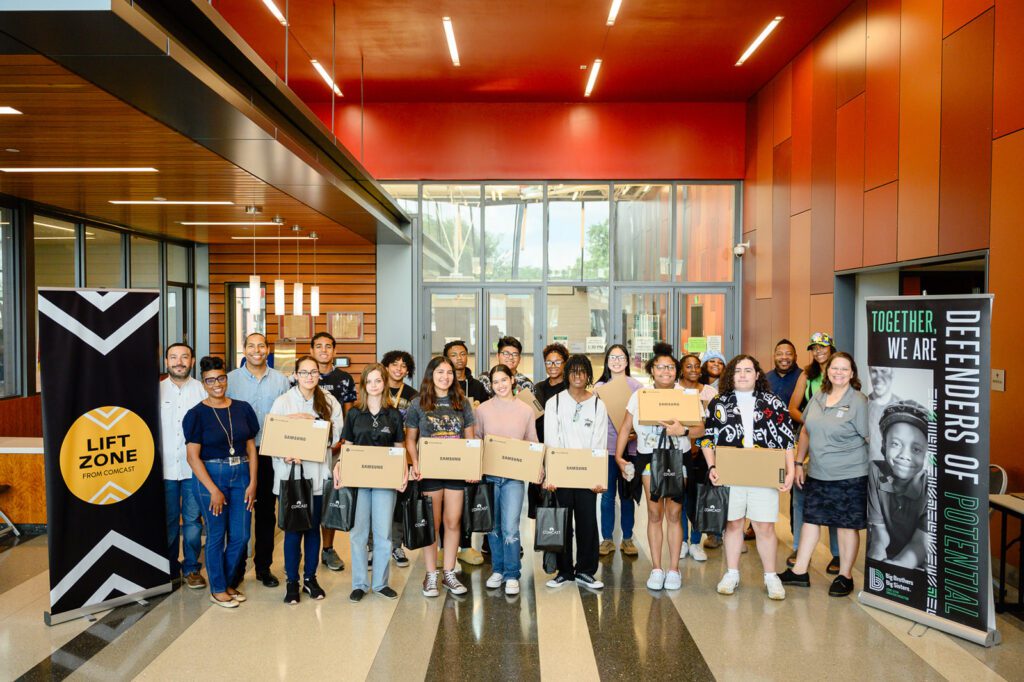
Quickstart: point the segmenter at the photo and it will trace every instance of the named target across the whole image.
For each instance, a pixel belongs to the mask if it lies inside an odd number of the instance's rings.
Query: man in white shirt
[[[179,342],[170,345],[164,354],[168,375],[160,384],[161,433],[169,559],[172,579],[183,573],[183,584],[192,589],[204,589],[207,583],[201,574],[198,558],[201,548],[201,512],[195,490],[192,471],[186,459],[186,446],[182,425],[185,414],[207,396],[201,382],[190,376],[195,360],[191,346]],[[184,562],[179,564],[179,533],[183,536]]]

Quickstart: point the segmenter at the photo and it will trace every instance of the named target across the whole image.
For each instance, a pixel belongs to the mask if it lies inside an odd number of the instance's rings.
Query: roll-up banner
[[[864,590],[858,595],[860,602],[989,647],[998,643],[992,586],[988,510],[989,474],[990,330],[992,295],[924,296],[867,299],[868,361],[872,387],[869,412],[871,434],[868,488],[868,525]]]
[[[38,289],[38,341],[41,376],[48,528],[50,611],[43,614],[45,622],[51,625],[170,591],[159,431],[159,291],[143,290]]]

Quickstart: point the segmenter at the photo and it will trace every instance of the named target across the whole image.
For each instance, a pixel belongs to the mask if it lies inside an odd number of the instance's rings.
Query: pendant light
[[[310,290],[310,315],[315,318],[319,316],[320,310],[319,287],[317,283],[316,268],[316,245],[318,237],[317,232],[312,232],[309,239],[313,240],[313,253],[314,275],[314,283]]]
[[[299,316],[302,315],[303,301],[303,285],[299,279],[299,239],[296,239],[296,280],[293,286],[293,315]],[[292,230],[297,238],[301,228],[298,224],[292,226]]]
[[[281,276],[281,245],[280,222],[278,225],[278,277],[274,282],[274,315],[280,317],[286,315],[285,287],[285,282]]]
[[[253,271],[249,278],[249,285],[248,290],[250,314],[255,315],[260,312],[261,284],[260,278],[256,271],[256,230],[255,219],[260,210],[258,206],[248,206],[245,211],[253,217],[253,236],[252,240],[253,248]]]

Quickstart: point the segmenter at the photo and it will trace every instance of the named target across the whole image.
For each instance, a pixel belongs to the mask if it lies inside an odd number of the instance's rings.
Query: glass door
[[[497,343],[500,338],[507,336],[513,336],[521,342],[523,348],[516,371],[533,379],[537,379],[541,361],[537,356],[543,347],[543,338],[537,331],[544,328],[541,319],[539,290],[531,288],[527,289],[511,289],[503,288],[486,291],[487,305],[485,310],[486,316],[488,363],[481,371],[485,371],[499,362],[506,364],[514,360],[510,358],[499,357],[497,353]]]
[[[421,364],[424,368],[428,359],[441,354],[446,343],[455,340],[461,340],[466,343],[468,354],[467,365],[474,374],[478,373],[478,356],[480,337],[482,290],[473,288],[460,290],[427,289],[428,330],[425,336],[427,343],[427,358],[421,358]],[[417,386],[422,376],[413,378]]]
[[[690,290],[677,290],[676,295],[676,308],[674,317],[676,329],[675,342],[678,353],[691,352],[702,354],[707,351],[721,352],[726,358],[731,358],[734,353],[732,330],[729,323],[731,310],[731,295],[724,290],[703,292]]]
[[[643,366],[652,355],[654,343],[664,340],[672,341],[669,337],[671,329],[670,322],[671,303],[670,290],[650,290],[626,288],[616,290],[616,308],[619,312],[616,322],[618,339],[623,339],[630,351],[631,375],[641,381],[650,381]]]

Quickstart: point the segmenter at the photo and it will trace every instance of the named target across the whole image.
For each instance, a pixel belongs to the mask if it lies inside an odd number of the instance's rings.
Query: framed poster
[[[339,311],[326,313],[327,321],[327,330],[335,339],[339,343],[343,341],[354,342],[360,342],[364,340],[364,317],[363,312],[348,311],[350,312]]]
[[[279,331],[278,338],[284,340],[309,340],[313,335],[313,320],[312,316],[304,315],[285,315],[279,317]]]

